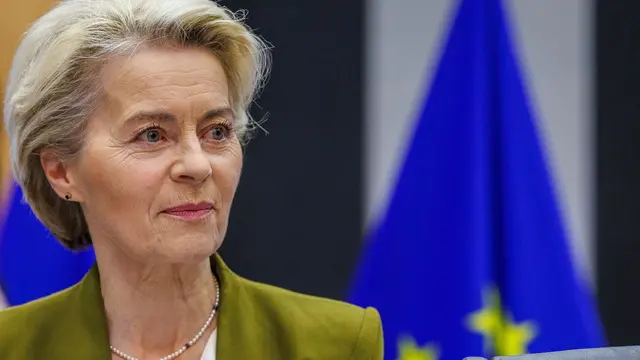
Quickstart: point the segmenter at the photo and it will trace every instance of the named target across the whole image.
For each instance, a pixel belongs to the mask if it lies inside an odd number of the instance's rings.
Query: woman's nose
[[[211,175],[212,171],[211,165],[199,142],[195,144],[190,144],[184,147],[179,161],[175,163],[171,171],[171,175],[174,181],[183,182],[200,183],[204,181]]]

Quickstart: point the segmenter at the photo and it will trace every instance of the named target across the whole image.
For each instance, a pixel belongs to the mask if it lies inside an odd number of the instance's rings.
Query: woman
[[[247,109],[267,70],[268,56],[264,43],[227,10],[208,0],[65,0],[31,26],[16,53],[7,88],[4,115],[11,146],[12,170],[35,214],[65,246],[73,250],[93,246],[98,262],[80,283],[55,295],[0,312],[0,358],[4,360],[31,359],[333,359],[382,359],[382,328],[377,311],[307,296],[248,281],[232,273],[216,253],[224,239],[232,201],[241,174],[243,154],[241,145],[251,125]]]

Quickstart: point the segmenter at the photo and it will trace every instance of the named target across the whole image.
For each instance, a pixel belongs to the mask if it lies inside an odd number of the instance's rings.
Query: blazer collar
[[[94,264],[90,270],[80,282],[70,289],[68,299],[63,305],[69,313],[66,319],[65,329],[70,329],[72,333],[79,336],[71,336],[65,331],[56,332],[52,339],[52,345],[58,349],[66,349],[65,359],[84,359],[111,360],[107,322],[100,285],[100,279],[97,264]],[[210,259],[212,271],[217,277],[221,285],[219,310],[217,316],[217,342],[216,359],[221,360],[236,358],[242,358],[244,339],[250,339],[250,334],[246,332],[252,326],[242,325],[242,319],[248,319],[242,315],[240,300],[244,296],[239,282],[240,278],[230,270],[219,255],[215,254]]]

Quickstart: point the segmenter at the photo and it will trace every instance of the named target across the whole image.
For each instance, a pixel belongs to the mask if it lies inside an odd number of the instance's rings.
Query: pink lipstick
[[[185,204],[167,209],[162,212],[166,214],[187,221],[195,221],[203,219],[207,217],[213,210],[213,204],[208,202],[202,202],[195,204]]]

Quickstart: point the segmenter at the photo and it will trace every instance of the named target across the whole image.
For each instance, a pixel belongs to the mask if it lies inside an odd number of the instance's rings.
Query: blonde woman
[[[247,110],[268,69],[268,52],[263,42],[229,11],[209,0],[65,0],[33,24],[24,37],[14,59],[6,92],[4,118],[10,140],[12,171],[34,213],[66,247],[72,250],[93,246],[98,261],[81,283],[49,297],[0,312],[0,358],[4,360],[43,359],[53,360],[162,359],[382,359],[382,329],[378,311],[299,294],[246,280],[234,274],[216,253],[225,237],[230,209],[243,164],[242,143],[251,124]]]

